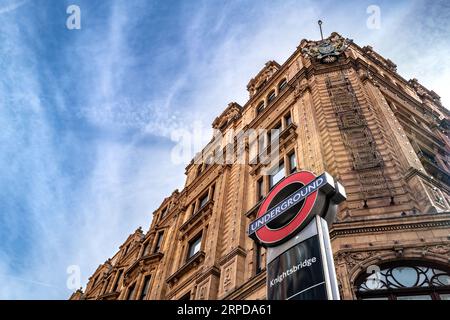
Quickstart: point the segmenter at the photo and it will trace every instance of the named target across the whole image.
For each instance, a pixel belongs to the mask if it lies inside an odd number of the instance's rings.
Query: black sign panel
[[[267,272],[268,300],[327,300],[326,288],[319,241],[318,235],[315,235],[289,249],[267,265]]]

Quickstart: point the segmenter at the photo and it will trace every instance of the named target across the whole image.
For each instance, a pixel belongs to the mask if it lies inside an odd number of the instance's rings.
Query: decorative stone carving
[[[267,81],[278,71],[281,67],[277,62],[272,60],[267,62],[262,70],[258,73],[256,77],[252,78],[249,82],[247,86],[247,90],[249,91],[251,97],[258,92]]]
[[[231,102],[222,114],[213,121],[212,126],[214,129],[221,130],[221,131],[229,124],[240,118],[242,114],[242,107],[238,104],[235,102]]]
[[[228,292],[231,287],[232,282],[233,264],[230,264],[230,265],[226,267],[224,273],[223,288],[224,292]]]
[[[305,91],[311,89],[310,87],[307,79],[304,78],[296,82],[294,91],[294,95],[295,99],[296,99],[302,96]]]
[[[327,64],[335,62],[338,58],[349,46],[352,41],[351,39],[346,39],[334,32],[329,38],[318,41],[310,41],[304,40],[301,45],[303,54],[307,57],[313,58],[323,63]]]

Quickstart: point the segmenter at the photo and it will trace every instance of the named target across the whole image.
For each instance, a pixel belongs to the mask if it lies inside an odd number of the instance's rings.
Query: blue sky
[[[185,165],[169,161],[174,144],[171,133],[198,125],[205,129],[205,140],[209,140],[208,131],[214,118],[232,101],[244,104],[248,96],[246,85],[267,61],[273,59],[282,64],[304,38],[319,39],[316,20],[323,19],[325,35],[336,31],[362,45],[371,45],[381,54],[397,63],[399,72],[407,79],[415,77],[442,96],[443,105],[450,106],[450,44],[448,40],[450,29],[450,4],[446,1],[272,1],[233,1],[57,0],[0,0],[0,283],[0,299],[67,299],[72,292],[66,285],[68,265],[80,266],[83,287],[96,267],[114,254],[123,240],[139,226],[148,229],[153,211],[174,189],[183,187]],[[81,30],[68,30],[66,9],[71,3],[81,7]],[[378,5],[381,10],[381,29],[369,29],[366,25],[368,5]]]

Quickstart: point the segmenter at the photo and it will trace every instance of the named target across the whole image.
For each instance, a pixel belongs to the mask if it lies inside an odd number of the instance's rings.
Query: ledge
[[[450,216],[448,211],[443,213],[435,214],[425,214],[409,215],[401,217],[381,218],[368,221],[358,221],[335,223],[332,226],[330,230],[330,239],[333,239],[339,236],[352,235],[356,234],[369,233],[390,232],[404,230],[409,230],[429,228],[441,228],[450,226]],[[404,223],[406,218],[409,223]]]
[[[101,300],[117,300],[117,299],[120,294],[120,292],[116,291],[114,292],[105,293],[101,295],[96,299]]]
[[[197,224],[201,221],[201,219],[206,217],[210,215],[212,212],[212,210],[214,202],[213,200],[208,200],[208,202],[201,208],[190,217],[189,218],[186,222],[181,225],[179,229],[182,233],[186,233],[190,230]]]
[[[261,205],[265,198],[263,198],[246,213],[245,214],[246,217],[250,219],[252,219],[256,217],[257,212],[259,209]]]
[[[134,262],[131,266],[124,271],[124,275],[126,275],[128,274],[142,262],[149,262],[153,260],[156,262],[160,261],[163,258],[164,254],[160,252],[156,252],[156,253],[149,254],[141,257]]]
[[[189,271],[196,267],[202,262],[205,260],[205,253],[202,251],[200,251],[197,253],[192,257],[174,273],[166,279],[166,284],[167,282],[170,286],[176,283],[180,277],[181,277]]]

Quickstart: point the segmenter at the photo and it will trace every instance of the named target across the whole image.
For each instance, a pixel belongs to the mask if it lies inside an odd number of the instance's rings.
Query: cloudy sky
[[[80,266],[82,286],[96,267],[114,254],[123,240],[139,226],[148,229],[153,211],[174,189],[183,187],[185,164],[171,161],[170,155],[175,143],[173,134],[197,127],[205,128],[205,141],[210,139],[208,130],[213,119],[232,101],[244,104],[248,96],[246,85],[267,61],[273,59],[282,64],[304,38],[319,39],[316,20],[323,19],[325,35],[336,31],[362,45],[371,45],[381,54],[397,63],[399,72],[407,79],[414,77],[441,95],[444,105],[450,106],[450,5],[448,1],[314,1],[281,0],[277,1],[226,1],[74,0],[0,0],[0,299],[67,299],[73,291],[66,286],[68,266]],[[77,4],[81,10],[81,30],[70,30],[66,28],[67,6]],[[367,28],[370,4],[380,7],[380,29]]]

